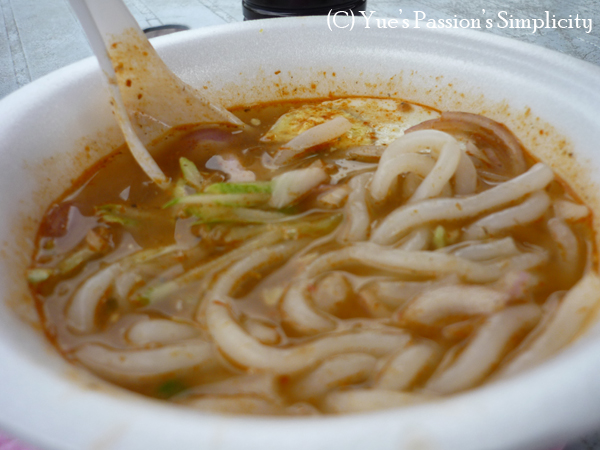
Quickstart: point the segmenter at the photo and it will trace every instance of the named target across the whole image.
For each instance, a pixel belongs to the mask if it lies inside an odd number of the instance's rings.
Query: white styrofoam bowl
[[[600,328],[592,325],[583,338],[544,365],[515,378],[493,383],[441,402],[369,414],[319,418],[290,418],[222,417],[171,406],[113,388],[67,364],[43,338],[28,298],[24,273],[31,254],[36,227],[45,209],[84,169],[122,141],[109,110],[108,95],[95,60],[88,59],[44,77],[0,101],[0,243],[0,427],[40,447],[59,450],[216,449],[228,450],[305,449],[461,449],[540,449],[600,426]],[[552,165],[599,212],[600,143],[600,68],[533,46],[477,32],[449,30],[405,29],[365,29],[359,21],[353,28],[328,30],[325,18],[317,17],[242,23],[187,32],[161,38],[155,43],[160,53],[177,74],[215,100],[227,106],[285,99],[349,95],[394,96],[446,109],[483,113],[507,124],[540,159]]]

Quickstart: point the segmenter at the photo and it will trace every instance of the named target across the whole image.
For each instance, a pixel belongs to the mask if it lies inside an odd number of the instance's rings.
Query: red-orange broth
[[[145,395],[226,413],[289,414],[335,413],[411,404],[462,391],[498,377],[520,354],[536,346],[536,336],[551,328],[568,293],[595,264],[590,214],[562,180],[554,178],[537,195],[549,204],[537,218],[487,234],[480,243],[497,243],[498,250],[485,260],[468,260],[468,264],[516,264],[514,270],[501,267],[496,278],[479,281],[445,268],[441,274],[421,269],[392,270],[356,259],[338,263],[306,281],[299,290],[324,324],[317,332],[295,324],[281,305],[293,282],[320,255],[347,247],[365,245],[377,227],[413,194],[422,177],[402,173],[383,202],[374,202],[367,185],[362,205],[371,221],[364,239],[338,237],[349,219],[344,190],[353,175],[376,172],[379,155],[387,146],[375,144],[376,133],[356,110],[347,116],[362,126],[360,138],[368,152],[358,155],[352,145],[340,148],[340,137],[316,146],[279,168],[268,162],[286,142],[265,142],[260,140],[284,113],[303,107],[299,101],[234,109],[233,113],[249,126],[244,130],[228,127],[209,127],[173,132],[156,145],[152,155],[173,183],[164,191],[151,182],[123,146],[90,168],[47,212],[39,228],[29,281],[47,335],[68,361],[88,367],[100,377]],[[354,333],[385,333],[390,349],[350,347],[337,351],[305,349],[309,363],[298,362],[289,355],[290,368],[266,369],[262,360],[254,367],[212,336],[207,303],[214,299],[203,297],[229,268],[263,249],[300,241],[283,257],[252,269],[232,285],[229,318],[261,348],[289,349],[332,336],[348,336]],[[509,173],[503,141],[487,128],[468,123],[462,130],[453,122],[439,122],[433,128],[452,134],[477,170],[476,191],[457,199],[487,191],[519,175]],[[463,219],[428,221],[418,229],[425,240],[417,253],[454,255],[475,241],[462,244],[471,225],[489,214],[520,205],[529,195]],[[91,328],[78,329],[69,321],[74,296],[90,278],[132,254],[177,244],[181,247],[114,271],[111,279],[102,285]],[[232,217],[230,211],[241,207],[221,202],[217,209],[167,203],[183,194],[192,195],[213,185],[220,189],[241,171],[253,173],[259,183],[251,203],[238,209],[252,218]],[[315,166],[326,179],[283,207],[275,208],[255,198],[272,195],[267,182],[284,172]],[[149,362],[136,361],[131,355],[179,345],[170,336],[182,336],[181,342],[205,342],[206,348],[189,347],[190,358],[200,357],[201,363],[173,370],[153,369],[147,366],[169,356],[146,353]],[[211,269],[154,301],[147,296],[198,267],[214,264],[219,258],[274,229],[282,236]],[[442,312],[433,310],[446,300],[427,299],[426,290],[437,289],[438,295],[466,288],[478,299],[490,296],[485,305],[447,306]],[[476,376],[458,366],[477,345],[489,345],[496,354]],[[132,326],[164,318],[176,324],[171,332],[168,323],[158,342],[153,342],[153,328],[139,328],[132,344]],[[492,344],[476,344],[495,328],[494,321],[511,323],[511,334]],[[192,162],[200,173],[200,186],[182,180],[181,156]],[[418,107],[436,121],[437,111],[398,101],[395,113],[408,115]],[[528,268],[517,267],[517,256],[533,255],[541,261]],[[415,230],[384,246],[399,251]],[[439,196],[456,195],[457,184],[453,177]],[[341,160],[351,161],[349,174],[332,181],[342,166]],[[120,362],[134,366],[125,376],[110,367]],[[327,107],[319,119],[322,123],[341,113]],[[529,319],[512,319],[508,311],[524,310]],[[452,370],[472,381],[447,381]],[[228,174],[222,166],[230,157],[238,167]],[[338,205],[322,199],[336,189]],[[95,359],[109,358],[109,369],[99,368]],[[80,357],[82,348],[95,349],[97,354]],[[527,170],[536,162],[528,153],[524,158]],[[433,153],[421,150],[420,154],[435,160]],[[575,248],[565,248],[565,242],[575,242]],[[304,102],[309,108],[322,102]],[[473,155],[473,144],[482,152]],[[257,218],[264,211],[274,215]],[[175,346],[173,352],[189,351]]]

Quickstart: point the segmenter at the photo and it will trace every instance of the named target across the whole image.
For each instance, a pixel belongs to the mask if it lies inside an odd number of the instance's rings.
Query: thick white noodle
[[[439,153],[437,160],[433,168],[419,186],[413,195],[409,198],[409,203],[415,203],[428,198],[432,198],[438,196],[446,185],[454,175],[458,167],[462,154],[457,141],[452,138],[455,142],[450,142],[444,145]]]
[[[539,191],[532,194],[520,204],[489,215],[468,226],[464,232],[464,239],[473,240],[483,239],[487,237],[493,236],[513,227],[530,223],[540,218],[547,210],[551,203],[550,196],[544,191]]]
[[[369,173],[365,173],[352,178],[349,183],[351,190],[344,208],[344,221],[338,230],[338,239],[342,242],[350,242],[363,241],[367,240],[370,228],[371,220],[367,204],[366,193],[366,187],[373,175]]]
[[[126,299],[130,294],[132,289],[140,280],[140,274],[135,271],[126,271],[128,272],[121,273],[116,276],[114,280],[114,292],[119,299]]]
[[[410,339],[407,334],[399,330],[390,329],[373,331],[369,330],[338,333],[332,333],[318,339],[286,348],[276,348],[264,345],[253,338],[232,318],[230,311],[230,301],[226,299],[216,300],[210,301],[207,310],[207,321],[210,333],[220,350],[229,358],[241,366],[259,370],[268,370],[281,374],[290,374],[304,370],[314,366],[323,360],[337,354],[356,352],[367,353],[376,356],[382,356],[405,344]]]
[[[411,252],[381,247],[371,243],[359,243],[350,247],[324,254],[311,263],[304,271],[303,278],[290,287],[281,304],[282,315],[286,324],[298,332],[305,334],[313,334],[332,330],[336,328],[335,320],[319,309],[310,301],[307,291],[308,280],[319,274],[353,261],[364,265],[397,273],[414,273],[424,275],[442,275],[453,274],[467,281],[476,282],[487,282],[494,281],[510,271],[526,270],[544,263],[548,256],[543,252],[519,254],[513,257],[484,264],[474,262],[448,254],[423,251]],[[389,317],[391,311],[367,290],[359,296],[359,301],[375,317]],[[491,293],[498,295],[497,291],[473,286],[474,294]],[[457,296],[468,293],[468,289]]]
[[[422,394],[409,393],[383,389],[355,389],[333,392],[327,395],[322,404],[322,409],[328,413],[342,413],[363,412],[402,407],[424,403],[435,399],[435,397]]]
[[[308,243],[308,238],[296,241],[288,241],[278,244],[256,249],[254,245],[247,247],[252,241],[228,253],[217,259],[213,265],[218,261],[218,266],[205,273],[205,277],[199,289],[202,297],[196,312],[196,320],[205,325],[207,302],[209,298],[229,298],[231,291],[235,288],[250,274],[256,276],[257,272],[282,260],[290,257]],[[255,243],[262,241],[268,243],[264,238],[268,233],[261,237]],[[281,233],[275,233],[280,236],[277,240],[281,239]],[[230,258],[220,261],[218,260],[226,257]],[[215,278],[216,282],[212,283]]]
[[[286,164],[309,148],[328,142],[343,135],[351,129],[352,123],[343,117],[339,116],[331,120],[313,127],[305,131],[294,138],[286,144],[282,145],[279,150],[274,159],[275,164],[280,165]]]
[[[405,175],[402,184],[402,200],[405,201],[412,196],[422,182],[423,178],[416,174],[416,172],[410,172]],[[441,195],[445,197],[447,195]],[[448,186],[449,190],[451,188]]]
[[[563,220],[559,218],[553,218],[547,221],[548,230],[553,239],[556,241],[560,249],[559,257],[565,272],[572,273],[577,270],[580,254],[579,241],[569,225]]]
[[[312,277],[352,261],[368,266],[398,273],[415,273],[425,275],[434,275],[455,274],[467,281],[476,282],[487,282],[496,280],[506,273],[513,270],[526,270],[539,265],[546,261],[547,257],[545,253],[525,253],[506,259],[484,264],[474,262],[448,254],[428,252],[410,252],[382,247],[369,243],[359,243],[350,247],[324,254],[308,265],[303,274],[303,278],[292,285],[285,295],[281,305],[281,310],[285,323],[298,332],[305,334],[313,334],[333,330],[336,326],[335,320],[319,309],[310,301],[307,291],[308,280]],[[389,317],[391,311],[366,291],[359,297],[359,301],[366,307],[374,317]],[[473,286],[473,295],[485,292],[497,293],[497,291]],[[469,292],[468,288],[458,296]]]
[[[450,285],[459,282],[455,277],[448,277],[447,279],[427,281],[375,281],[368,284],[360,290],[360,295],[368,295],[374,297],[387,306],[394,309],[404,305],[418,295],[427,290],[433,289],[442,285]]]
[[[346,184],[334,187],[328,191],[320,195],[317,200],[320,205],[324,207],[334,209],[339,208],[345,204],[349,195],[350,191],[350,187]]]
[[[208,395],[196,398],[185,400],[184,404],[199,410],[219,413],[224,414],[243,414],[266,415],[275,415],[282,414],[283,410],[280,406],[269,400],[261,397],[250,394],[241,394],[239,395]]]
[[[277,377],[273,374],[247,374],[245,375],[235,376],[222,381],[198,385],[184,393],[182,399],[185,400],[193,400],[195,396],[202,395],[226,395],[230,396],[237,395],[254,395],[277,402],[281,400],[278,391]]]
[[[95,326],[94,321],[97,307],[107,291],[113,284],[116,278],[125,271],[139,264],[151,261],[160,256],[176,251],[180,250],[179,246],[173,245],[156,249],[151,249],[138,252],[128,256],[100,270],[86,280],[76,291],[66,312],[68,325],[78,331],[89,333],[93,331]]]
[[[281,337],[277,328],[266,323],[262,320],[257,319],[253,318],[249,318],[244,321],[244,326],[248,333],[263,344],[271,345],[275,345],[281,341]]]
[[[256,237],[247,241],[240,246],[218,257],[207,262],[203,262],[189,270],[180,276],[153,289],[149,292],[150,302],[153,303],[162,300],[179,289],[186,286],[191,283],[204,279],[232,264],[242,258],[247,256],[256,250],[279,242],[283,240],[284,236],[282,232],[278,230],[272,230],[260,234]]]
[[[313,305],[308,297],[307,288],[308,280],[299,280],[289,288],[282,301],[280,307],[284,323],[292,328],[296,331],[303,334],[313,334],[330,331],[336,328],[336,323],[333,318],[320,311]]]
[[[526,304],[508,308],[492,316],[483,324],[475,337],[450,365],[442,363],[441,366],[445,366],[444,370],[434,374],[426,385],[426,389],[441,394],[449,394],[472,387],[484,379],[506,353],[509,342],[517,335],[534,327],[541,317],[541,308],[534,304]]]
[[[67,320],[69,325],[78,331],[83,332],[91,332],[95,329],[94,320],[97,307],[106,292],[112,284],[116,276],[122,271],[122,267],[118,262],[101,270],[86,280],[80,288],[76,292],[67,310]]]
[[[359,353],[351,353],[335,356],[325,361],[312,372],[295,384],[290,392],[295,398],[302,399],[316,399],[324,395],[331,390],[341,387],[345,385],[359,383],[365,381],[370,375],[376,363],[376,358],[370,355]]]
[[[431,229],[426,226],[425,227],[421,227],[414,230],[409,234],[405,238],[398,247],[398,249],[406,251],[414,251],[427,250],[431,241],[432,237]]]
[[[359,304],[368,314],[370,316],[374,318],[387,318],[391,317],[393,310],[380,300],[373,288],[360,289],[356,298]]]
[[[544,188],[555,178],[551,169],[542,163],[538,163],[525,173],[508,181],[483,192],[469,197],[458,199],[433,199],[425,200],[416,204],[406,205],[397,209],[387,216],[377,228],[372,232],[371,241],[380,244],[390,244],[412,228],[434,221],[465,219],[508,204],[529,194]]]
[[[600,279],[596,273],[588,272],[564,297],[552,318],[543,328],[538,328],[532,332],[532,339],[528,339],[527,346],[519,350],[514,358],[501,370],[500,375],[505,376],[515,374],[542,362],[573,340],[582,329],[584,325],[590,321],[600,302]]]
[[[425,178],[411,198],[412,203],[423,199],[437,196],[455,173],[460,163],[462,152],[457,141],[451,135],[435,130],[426,130],[424,131],[417,131],[400,137],[390,144],[383,154],[370,189],[371,194],[375,201],[380,202],[387,196],[398,176],[403,173],[414,172]],[[426,151],[437,155],[437,162],[430,168],[431,163],[423,155],[413,154]],[[463,167],[463,172],[470,169]]]
[[[557,217],[566,221],[576,221],[581,220],[589,216],[590,212],[588,207],[584,205],[578,204],[565,200],[556,200],[553,205],[554,212]]]
[[[472,241],[465,243],[461,243],[453,247],[446,247],[438,251],[448,251],[452,253],[456,256],[474,261],[481,261],[490,260],[496,258],[516,256],[521,253],[517,247],[512,237],[507,237],[502,239],[496,239],[483,242],[477,241]]]
[[[477,186],[477,171],[470,157],[465,152],[461,150],[461,157],[454,176],[454,181],[455,193],[460,196],[473,194],[476,190]]]
[[[264,345],[254,338],[231,317],[230,308],[233,308],[233,303],[229,296],[230,291],[245,274],[267,263],[271,264],[276,260],[287,256],[306,243],[300,241],[291,241],[254,252],[251,256],[239,261],[222,274],[206,297],[209,302],[206,310],[207,322],[210,333],[221,350],[240,365],[258,369],[266,369],[281,373],[295,372],[311,366],[323,359],[334,354],[361,351],[383,354],[389,352],[396,345],[405,341],[407,337],[404,333],[393,331],[375,333],[370,331],[333,335],[329,335],[319,340],[289,348],[275,348]]]
[[[136,350],[115,350],[96,344],[85,344],[76,350],[74,355],[82,364],[99,373],[112,377],[138,378],[164,375],[176,371],[207,364],[216,361],[214,351],[211,344],[202,340],[195,339],[175,344],[152,349]]]
[[[525,270],[544,263],[547,259],[547,255],[542,252],[521,254],[514,257],[487,263],[474,262],[449,254],[425,251],[418,251],[412,252],[389,248],[370,243],[357,243],[350,247],[324,254],[311,263],[304,272],[307,278],[351,262],[357,262],[366,266],[386,270],[397,273],[410,273],[424,275],[434,275],[455,274],[466,281],[480,283],[493,281],[497,279],[509,270]]]
[[[353,293],[353,289],[352,286],[346,277],[341,272],[333,272],[322,277],[316,284],[315,290],[312,294],[313,303],[320,310],[330,313],[347,301]]]
[[[151,344],[160,344],[164,345],[191,338],[198,337],[200,333],[198,329],[190,325],[165,319],[151,319],[149,320],[141,320],[133,324],[127,332],[126,337],[129,342],[136,346],[142,347]]]
[[[412,153],[431,152],[437,155],[446,144],[458,142],[451,135],[437,130],[424,130],[405,134],[394,141],[390,143],[382,155],[379,162],[380,166],[386,164],[392,159],[404,153]]]
[[[400,390],[405,390],[413,383],[420,374],[440,356],[441,350],[438,345],[433,342],[427,341],[407,345],[402,349],[387,362],[375,377],[374,387],[379,389]]]
[[[211,290],[209,297],[217,297],[229,296],[231,292],[249,272],[256,271],[263,267],[289,257],[295,252],[306,245],[307,239],[296,241],[289,241],[254,251],[252,254],[236,262],[219,276]]]
[[[379,164],[369,188],[369,191],[373,199],[377,202],[382,202],[387,196],[401,173],[415,173],[424,179],[429,174],[435,165],[435,161],[431,156],[417,153],[407,153],[401,154],[389,160],[384,165]]]
[[[272,194],[269,200],[269,206],[279,209],[292,204],[311,190],[329,179],[329,175],[320,167],[307,167],[309,168],[300,169],[284,173],[273,178],[272,183]]]
[[[515,270],[508,272],[497,281],[490,286],[500,291],[505,292],[513,299],[524,300],[531,299],[532,291],[540,284],[541,280],[540,276],[524,270]]]
[[[510,299],[510,295],[483,286],[465,285],[456,285],[441,287],[427,291],[416,298],[403,310],[399,312],[398,320],[402,323],[433,325],[438,321],[448,317],[457,316],[489,315],[503,308]]]

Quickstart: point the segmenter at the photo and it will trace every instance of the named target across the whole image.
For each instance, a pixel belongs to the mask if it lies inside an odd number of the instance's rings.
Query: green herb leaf
[[[182,382],[176,379],[172,379],[165,382],[157,388],[157,397],[164,399],[168,399],[186,390],[187,389],[186,385]]]

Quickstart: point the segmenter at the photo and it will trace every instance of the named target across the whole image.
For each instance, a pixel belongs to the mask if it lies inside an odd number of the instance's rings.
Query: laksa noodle
[[[27,276],[47,333],[64,357],[105,379],[143,394],[208,411],[284,415],[355,412],[434,401],[528,369],[543,361],[574,339],[592,319],[600,294],[590,211],[549,167],[525,153],[518,139],[504,126],[483,116],[459,112],[444,112],[392,99],[353,98],[272,104],[234,110],[246,127],[208,126],[169,133],[152,152],[171,183],[165,191],[150,181],[124,147],[107,157],[83,175],[80,181],[48,210],[39,229],[36,253]]]

